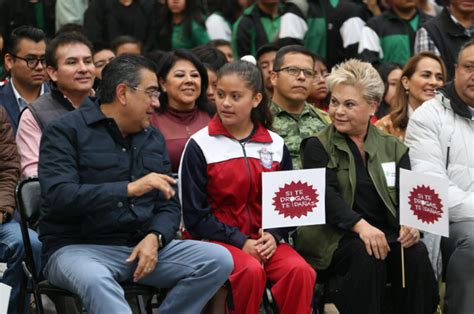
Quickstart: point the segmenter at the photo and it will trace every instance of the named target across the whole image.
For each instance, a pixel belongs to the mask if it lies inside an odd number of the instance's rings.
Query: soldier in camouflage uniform
[[[283,137],[291,155],[294,169],[301,169],[300,150],[301,141],[305,138],[315,134],[330,123],[329,116],[324,112],[311,106],[306,100],[309,95],[311,88],[311,84],[314,77],[314,55],[308,50],[301,46],[286,46],[278,51],[274,63],[274,69],[271,75],[271,79],[274,91],[272,101],[271,109],[274,116],[273,128],[279,135]]]

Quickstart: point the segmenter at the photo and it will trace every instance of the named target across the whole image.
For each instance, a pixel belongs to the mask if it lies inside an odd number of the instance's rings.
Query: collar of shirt
[[[291,114],[279,106],[274,102],[272,100],[271,110],[272,110],[274,115],[276,116],[281,114],[283,113],[292,116],[292,114]],[[313,112],[310,104],[306,102],[305,101],[304,106],[302,112],[298,115],[301,117],[307,114],[312,115],[314,115],[314,112]]]
[[[469,108],[471,112],[472,117],[474,117],[474,107],[469,107]]]
[[[20,110],[20,112],[24,110],[28,104],[24,98],[20,95],[16,88],[14,84],[13,79],[10,80],[10,82],[12,87],[13,93],[14,91],[15,98],[17,101],[18,106]],[[44,83],[41,85],[40,96],[44,94]]]
[[[474,23],[472,23],[470,28],[464,28],[464,27],[450,12],[450,16],[453,21],[455,24],[460,26],[465,29],[465,33],[470,36],[472,36],[474,32]]]

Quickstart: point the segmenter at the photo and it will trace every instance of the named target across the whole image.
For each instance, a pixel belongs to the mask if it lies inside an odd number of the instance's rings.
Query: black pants
[[[390,245],[391,250],[385,260],[381,261],[367,254],[364,243],[356,236],[349,235],[342,238],[333,256],[332,263],[325,273],[329,275],[337,275],[341,277],[339,293],[335,296],[335,302],[340,314],[380,314],[382,310],[382,304],[387,280],[392,283],[393,308],[397,314],[434,314],[439,300],[438,287],[425,245],[421,241],[405,250],[405,289],[402,288],[400,243],[394,243]]]

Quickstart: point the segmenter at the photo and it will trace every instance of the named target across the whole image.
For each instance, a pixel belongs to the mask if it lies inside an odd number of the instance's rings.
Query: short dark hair
[[[384,84],[384,92],[382,100],[384,99],[388,91],[389,85],[388,78],[391,72],[397,69],[398,69],[402,70],[403,66],[401,64],[393,62],[386,62],[376,67],[376,69],[381,77]]]
[[[97,95],[101,102],[102,103],[110,103],[115,100],[116,94],[115,95],[116,88],[119,84],[124,83],[128,86],[133,87],[137,87],[141,81],[141,77],[139,73],[142,69],[147,69],[155,73],[154,66],[151,61],[142,56],[125,54],[115,58],[108,64],[104,68],[102,72],[102,79],[98,88]]]
[[[273,43],[268,43],[261,46],[260,47],[257,51],[256,53],[256,57],[257,63],[261,56],[263,55],[270,52],[277,52],[280,48],[277,44]]]
[[[311,51],[304,47],[300,45],[290,45],[279,49],[277,53],[276,54],[273,66],[274,70],[277,70],[281,68],[285,55],[293,53],[294,54],[302,54],[310,57],[313,61],[314,64],[315,60],[315,56]]]
[[[199,59],[191,52],[185,49],[177,49],[173,51],[166,54],[161,61],[158,71],[158,77],[161,79],[166,80],[166,77],[171,69],[178,61],[182,60],[186,60],[192,63],[196,68],[200,75],[201,79],[201,91],[200,95],[196,101],[196,104],[199,109],[208,113],[211,114],[208,104],[207,96],[208,78],[206,69]],[[168,104],[168,96],[166,92],[162,92],[160,96],[160,106],[157,110],[159,112],[163,112],[167,110]]]
[[[459,63],[459,59],[463,51],[469,47],[473,45],[474,45],[474,39],[469,39],[471,40],[466,41],[460,48],[457,58],[457,63]]]
[[[12,54],[17,54],[19,50],[19,44],[22,39],[28,39],[38,43],[45,40],[45,33],[40,29],[30,26],[24,25],[16,28],[12,31],[8,39],[5,43],[5,52]]]
[[[303,46],[304,44],[303,40],[297,38],[287,37],[283,37],[285,38],[280,38],[275,41],[275,44],[281,48],[287,46],[294,45],[298,45]]]
[[[161,61],[166,54],[167,52],[160,50],[152,50],[154,51],[147,52],[144,56],[151,61],[152,61],[155,66],[155,72],[157,72],[159,68]]]
[[[73,23],[68,23],[63,25],[56,31],[56,32],[54,36],[55,37],[63,33],[71,32],[75,32],[80,33],[84,35],[86,35],[83,26]]]
[[[113,52],[116,54],[117,52],[118,47],[122,45],[131,43],[132,44],[137,44],[140,48],[141,51],[142,49],[142,45],[141,41],[134,37],[129,35],[121,35],[123,36],[118,36],[113,39],[111,43],[111,47]]]
[[[212,46],[218,48],[216,47],[223,46],[227,46],[232,47],[231,43],[229,41],[222,39],[214,39],[216,40],[211,40],[208,44]]]
[[[65,32],[60,34],[51,40],[46,49],[45,60],[47,65],[57,69],[57,59],[56,54],[59,47],[64,45],[73,44],[83,44],[89,48],[92,56],[94,52],[92,44],[87,38],[86,36],[80,33],[76,32]]]
[[[240,60],[235,62],[226,64],[218,71],[217,76],[218,82],[223,76],[235,74],[251,89],[254,95],[261,92],[262,99],[256,108],[253,108],[251,112],[251,118],[254,123],[259,122],[267,128],[270,129],[272,126],[273,117],[270,111],[269,104],[269,100],[266,92],[265,92],[262,74],[260,70],[253,64],[249,62]]]
[[[93,43],[94,53],[96,53],[103,50],[111,50],[112,52],[112,49],[109,43],[105,42],[96,42],[98,43]]]
[[[327,63],[325,59],[321,56],[318,54],[314,54],[314,62],[317,63],[315,62],[320,62],[324,64],[324,66],[328,67],[327,66]]]
[[[227,59],[224,53],[212,46],[208,45],[202,45],[192,49],[192,51],[199,59],[203,63],[206,68],[216,72],[224,65],[227,63]]]

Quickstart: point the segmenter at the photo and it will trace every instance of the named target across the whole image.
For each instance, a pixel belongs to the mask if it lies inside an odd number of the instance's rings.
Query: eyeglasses
[[[46,63],[45,58],[41,58],[29,57],[25,58],[17,56],[18,55],[11,54],[13,57],[24,61],[26,62],[28,68],[32,70],[36,68],[39,62],[41,62],[42,66],[45,67],[46,65]]]
[[[319,82],[326,79],[330,74],[328,73],[324,73],[324,74],[320,76],[321,75],[316,75],[316,74],[314,75],[313,80],[315,82]]]
[[[277,70],[273,70],[276,72],[284,71],[290,75],[293,76],[299,76],[300,73],[303,72],[304,76],[309,79],[312,79],[315,75],[315,71],[312,69],[302,69],[298,67],[292,66],[287,67],[281,68]]]
[[[161,94],[159,91],[155,90],[149,90],[141,89],[136,87],[128,86],[130,88],[137,91],[141,91],[143,92],[154,101],[159,101],[159,98]]]

